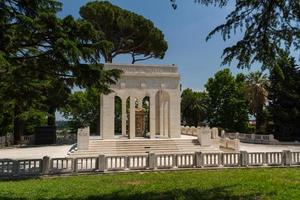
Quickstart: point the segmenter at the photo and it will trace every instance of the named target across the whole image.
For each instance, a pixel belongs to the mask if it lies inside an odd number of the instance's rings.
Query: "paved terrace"
[[[0,149],[0,159],[39,159],[46,155],[53,158],[62,157],[66,157],[68,152],[72,146],[73,145],[61,145],[59,146],[48,146],[32,147],[12,148],[4,149]],[[240,148],[241,151],[254,152],[280,152],[284,150],[296,151],[300,151],[300,145],[273,145],[255,144],[241,143]],[[192,136],[184,136],[185,139],[194,137]]]

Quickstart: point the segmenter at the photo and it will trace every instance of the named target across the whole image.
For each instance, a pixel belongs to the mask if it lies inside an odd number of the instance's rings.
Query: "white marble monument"
[[[133,139],[138,137],[157,138],[180,138],[181,134],[180,119],[180,76],[177,67],[174,65],[148,65],[126,64],[105,64],[104,69],[120,69],[124,71],[117,83],[117,84],[110,86],[114,92],[107,95],[101,95],[100,116],[100,135],[102,139],[114,139],[119,137]],[[121,114],[120,119],[121,123],[120,134],[116,133],[115,104],[115,99],[117,96],[121,101]],[[143,119],[144,113],[147,109],[147,120]],[[142,107],[147,103],[147,108]],[[143,125],[147,122],[148,126]],[[147,131],[144,127],[148,127]]]

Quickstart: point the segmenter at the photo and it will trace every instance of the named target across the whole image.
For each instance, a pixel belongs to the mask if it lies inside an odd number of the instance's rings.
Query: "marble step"
[[[118,155],[122,156],[127,155],[144,155],[150,152],[157,154],[172,154],[193,153],[197,151],[206,152],[219,152],[218,148],[212,147],[201,147],[197,139],[138,139],[136,140],[90,140],[89,149],[87,150],[80,150],[76,151],[69,156],[74,157],[78,157],[91,156],[96,157],[101,154],[112,155]]]

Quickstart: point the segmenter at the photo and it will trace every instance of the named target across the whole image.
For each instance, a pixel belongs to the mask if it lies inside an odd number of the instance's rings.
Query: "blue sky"
[[[169,47],[164,60],[152,59],[142,63],[159,64],[176,64],[179,68],[181,75],[181,81],[183,88],[191,88],[197,90],[203,90],[207,79],[212,76],[218,71],[225,67],[229,67],[235,74],[239,72],[247,72],[247,70],[238,70],[234,64],[230,66],[220,66],[222,60],[221,57],[223,49],[234,42],[240,35],[234,36],[232,41],[228,41],[224,42],[220,35],[217,35],[210,40],[206,42],[205,39],[208,33],[216,26],[224,22],[226,16],[233,7],[229,6],[223,9],[214,6],[206,7],[202,5],[195,4],[193,0],[177,0],[178,8],[173,10],[169,0],[110,0],[113,4],[141,15],[153,21],[156,27],[158,27],[164,34]],[[62,17],[68,15],[72,15],[77,19],[79,16],[79,11],[80,7],[88,2],[87,0],[62,0],[63,5],[63,10],[58,14]],[[131,63],[130,56],[119,56],[112,62],[121,63]]]

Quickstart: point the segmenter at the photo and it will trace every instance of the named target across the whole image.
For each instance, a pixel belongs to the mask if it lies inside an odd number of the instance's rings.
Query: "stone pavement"
[[[0,159],[6,159],[4,158],[13,159],[39,159],[46,155],[52,157],[66,157],[68,152],[72,146],[73,145],[62,145],[58,146],[50,146],[30,147],[16,148],[0,149]],[[253,152],[278,152],[283,150],[300,151],[300,145],[296,146],[297,145],[273,145],[255,144],[241,143],[240,146],[240,150],[242,151]],[[188,138],[194,138],[192,137],[185,137]]]
[[[44,157],[42,156],[57,157],[55,158],[62,157],[66,157],[68,152],[72,146],[73,145],[61,145],[57,146],[48,146],[30,147],[10,148],[4,149],[0,149],[0,159],[6,159],[4,158],[11,159],[39,159]]]
[[[240,143],[240,151],[255,152],[277,152],[285,150],[296,151],[300,152],[300,145],[274,145],[258,144]]]

